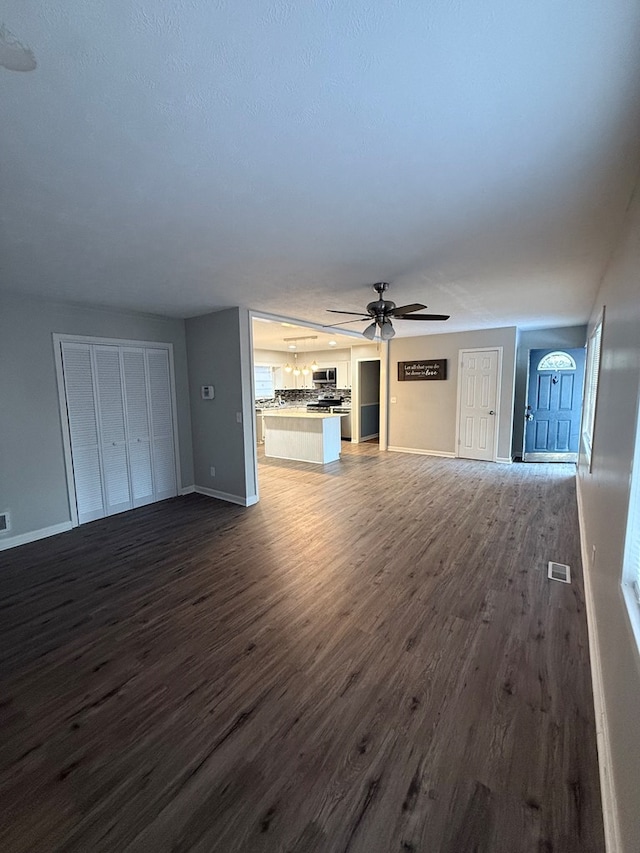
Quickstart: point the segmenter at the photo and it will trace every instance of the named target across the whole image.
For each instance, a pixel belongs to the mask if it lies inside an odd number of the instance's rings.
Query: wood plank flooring
[[[146,507],[0,554],[0,850],[11,853],[100,851],[230,853],[600,853],[604,850],[573,469],[564,465],[502,465],[380,452],[375,444],[343,445],[343,459],[325,467],[261,459],[259,505],[245,509],[193,495]],[[571,564],[574,582],[568,586],[545,578],[548,559]]]

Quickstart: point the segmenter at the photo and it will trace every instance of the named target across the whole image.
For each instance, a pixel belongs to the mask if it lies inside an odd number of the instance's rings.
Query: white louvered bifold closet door
[[[126,411],[127,434],[131,485],[134,506],[140,506],[154,501],[154,488],[152,468],[149,414],[149,402],[147,392],[148,383],[146,374],[145,353],[143,348],[123,348],[122,353]]]
[[[147,348],[146,352],[148,372],[151,421],[152,457],[155,491],[155,499],[159,500],[176,495],[176,475],[175,454],[171,400],[171,389],[168,350]]]
[[[102,484],[101,459],[93,377],[91,346],[85,344],[62,342],[63,371],[70,438],[72,447],[72,463],[79,523],[84,523],[103,517],[105,512]]]
[[[173,423],[171,378],[168,349],[154,347],[80,343],[63,341],[61,345],[68,422],[78,519],[82,523],[177,495],[176,456]]]
[[[98,403],[102,453],[106,514],[110,515],[132,508],[132,503],[129,476],[128,450],[125,429],[125,417],[119,347],[114,346],[94,346],[95,369],[95,381]]]

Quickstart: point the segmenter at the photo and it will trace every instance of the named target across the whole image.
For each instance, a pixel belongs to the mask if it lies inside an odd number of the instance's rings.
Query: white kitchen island
[[[344,415],[339,414],[278,410],[272,411],[264,410],[265,456],[269,457],[322,464],[335,461],[340,458],[341,442],[340,420]]]

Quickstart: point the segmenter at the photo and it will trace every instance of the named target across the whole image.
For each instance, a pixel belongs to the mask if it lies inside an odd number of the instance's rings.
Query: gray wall
[[[389,446],[434,452],[455,453],[458,369],[459,353],[460,349],[503,347],[501,396],[498,426],[498,457],[504,460],[511,459],[511,448],[516,342],[516,327],[394,339],[390,342],[389,395],[397,401],[389,404]],[[444,381],[428,381],[398,382],[398,361],[444,358],[448,359],[448,378]]]
[[[0,295],[0,511],[10,510],[12,522],[11,537],[27,534],[70,521],[58,394],[54,360],[53,333],[173,343],[174,350],[181,473],[183,487],[193,483],[190,417],[189,409],[184,321],[153,316],[132,314]]]
[[[626,522],[629,505],[630,479],[637,425],[640,370],[640,197],[636,194],[620,244],[610,263],[595,303],[590,326],[596,322],[602,306],[606,305],[591,474],[583,455],[579,460],[578,483],[581,498],[583,543],[589,559],[588,570],[593,599],[594,621],[589,630],[596,639],[599,652],[619,820],[622,838],[621,853],[636,853],[640,848],[640,822],[638,816],[640,796],[640,654],[632,633],[621,587]],[[591,560],[593,546],[596,550],[595,561]]]
[[[232,308],[187,320],[186,327],[194,466],[194,482],[196,487],[223,493],[241,502],[255,497],[256,489],[253,465],[254,422],[252,400],[250,336],[248,312],[244,309]],[[214,385],[216,397],[212,400],[202,400],[200,390],[201,385]],[[210,475],[211,465],[216,468],[216,477]],[[238,423],[236,415],[241,412],[242,423]]]
[[[522,457],[524,442],[524,416],[526,404],[526,400],[528,365],[528,354],[530,349],[556,348],[560,349],[584,347],[586,340],[587,328],[585,324],[579,326],[521,331],[518,336],[516,363],[513,439],[512,449],[514,456]]]

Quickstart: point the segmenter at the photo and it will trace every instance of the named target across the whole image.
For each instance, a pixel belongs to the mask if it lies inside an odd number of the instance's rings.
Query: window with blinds
[[[254,393],[256,399],[273,399],[275,395],[274,378],[272,366],[267,365],[254,365]]]
[[[639,650],[640,650],[640,407],[639,407],[636,424],[636,435],[634,459],[632,471],[629,510],[627,522],[623,578],[623,588],[631,623],[634,631]]]
[[[596,406],[600,367],[603,322],[602,318],[592,331],[588,344],[582,428],[583,442],[589,464],[591,464],[595,423]]]

